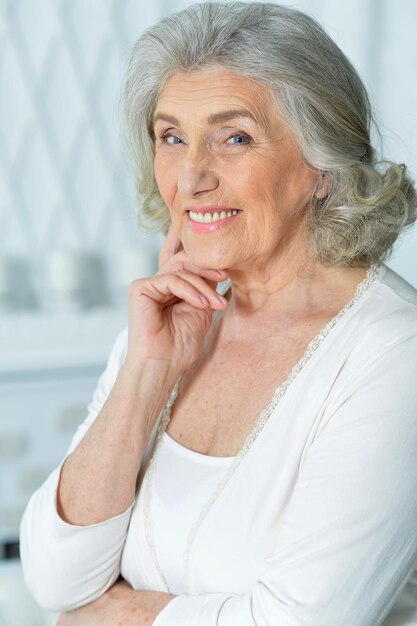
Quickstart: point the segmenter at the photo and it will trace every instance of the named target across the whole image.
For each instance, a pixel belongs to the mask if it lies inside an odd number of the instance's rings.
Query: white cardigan
[[[185,590],[168,604],[154,621],[154,626],[380,626],[411,626],[417,623],[417,290],[383,264],[377,278],[334,326],[288,388],[241,463],[209,511],[195,537],[190,556],[190,596]],[[66,523],[56,513],[56,492],[61,464],[30,499],[21,523],[21,556],[26,583],[41,606],[53,611],[66,611],[94,600],[113,584],[120,573],[135,589],[165,590],[144,534],[141,489],[157,430],[157,422],[146,447],[139,476],[137,498],[126,511],[102,523],[81,527]],[[68,454],[76,447],[104,404],[127,352],[127,332],[125,328],[117,338],[88,409],[88,416],[74,436]]]

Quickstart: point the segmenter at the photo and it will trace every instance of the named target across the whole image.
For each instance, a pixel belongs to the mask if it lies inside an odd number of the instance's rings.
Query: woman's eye
[[[161,139],[162,141],[171,145],[178,145],[178,143],[181,143],[181,140],[177,137],[173,135],[167,134],[165,134],[161,136]],[[174,141],[169,141],[169,139],[171,139]]]
[[[232,145],[241,145],[246,144],[250,142],[250,138],[245,135],[237,134],[233,134],[235,135],[230,136],[228,140],[228,141],[236,139],[236,141],[231,141]]]

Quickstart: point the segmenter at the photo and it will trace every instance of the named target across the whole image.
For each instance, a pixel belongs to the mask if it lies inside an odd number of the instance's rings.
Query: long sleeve
[[[87,408],[87,417],[77,430],[71,442],[65,458],[44,483],[31,497],[22,518],[20,530],[20,551],[25,583],[40,606],[47,610],[64,612],[95,600],[115,582],[120,572],[120,559],[134,503],[124,512],[101,523],[85,526],[72,525],[64,521],[57,513],[56,498],[61,468],[65,459],[78,445],[96,418],[111,391],[124,358],[127,344],[127,327],[117,337],[112,349],[105,369],[99,379],[91,401]]]
[[[154,626],[334,626],[380,626],[417,563],[417,387],[415,378],[417,370],[417,337],[414,327],[409,333],[385,345],[366,358],[341,384],[322,421],[321,425],[302,460],[293,492],[279,521],[275,544],[255,585],[244,594],[224,592],[176,596],[154,620]]]

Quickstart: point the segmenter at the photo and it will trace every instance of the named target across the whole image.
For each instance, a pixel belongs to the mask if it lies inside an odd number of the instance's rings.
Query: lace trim
[[[305,366],[324,339],[338,322],[378,277],[381,270],[381,265],[372,265],[368,270],[365,278],[358,285],[352,299],[342,308],[309,343],[304,354],[292,369],[289,375],[275,390],[270,404],[261,412],[258,422],[245,440],[240,451],[227,470],[225,475],[219,482],[213,494],[203,507],[196,522],[190,531],[183,559],[184,581],[188,594],[192,595],[190,586],[189,571],[189,559],[193,541],[208,512],[225,486],[232,477],[264,427],[269,418],[293,381]],[[169,422],[172,407],[177,397],[181,376],[175,384],[168,400],[162,412],[156,435],[153,449],[143,481],[144,495],[144,516],[145,534],[154,563],[166,592],[171,593],[157,558],[154,540],[154,529],[152,515],[152,487],[153,475],[163,433]]]

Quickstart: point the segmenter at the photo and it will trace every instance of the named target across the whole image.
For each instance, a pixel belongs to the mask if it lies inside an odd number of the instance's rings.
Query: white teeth
[[[237,214],[239,210],[230,210],[228,211],[214,212],[213,214],[209,212],[205,213],[189,211],[189,215],[192,221],[203,223],[212,223],[227,218],[225,217],[230,217]]]

